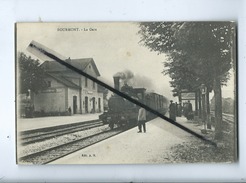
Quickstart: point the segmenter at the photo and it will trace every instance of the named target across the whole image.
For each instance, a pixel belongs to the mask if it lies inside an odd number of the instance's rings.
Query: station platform
[[[199,140],[198,138],[184,131],[164,120],[160,118],[156,118],[146,123],[147,133],[137,133],[138,131],[137,127],[134,128],[110,138],[66,156],[50,163],[51,164],[147,164],[170,163],[174,162],[170,159],[169,153],[171,152],[171,147],[186,142],[190,142],[193,140]],[[182,117],[178,117],[177,121],[181,124],[188,127],[194,131],[200,132],[201,125],[199,126],[186,120],[186,118]]]
[[[18,118],[17,121],[17,126],[18,132],[23,131],[36,129],[49,127],[62,125],[80,122],[87,121],[95,120],[99,119],[99,115],[102,113],[96,113],[92,114],[77,114],[70,116],[56,116],[48,117],[30,118]]]
[[[203,122],[194,120],[188,120],[183,116],[181,117],[176,117],[177,120],[176,121],[181,124],[187,128],[188,128],[197,133],[198,134],[202,135],[208,138],[209,137],[211,136],[211,132],[212,134],[215,130],[214,126],[211,126],[211,129],[209,129],[205,128],[205,126]],[[201,132],[205,130],[206,129],[207,134],[205,134]]]

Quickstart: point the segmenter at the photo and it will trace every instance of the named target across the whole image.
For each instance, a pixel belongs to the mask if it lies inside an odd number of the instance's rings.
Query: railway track
[[[104,125],[102,121],[96,120],[91,120],[93,121],[75,123],[66,125],[63,125],[52,127],[38,129],[20,132],[20,139],[21,145],[26,145],[42,141],[57,137],[68,134],[80,131],[87,130],[91,128],[99,127]]]
[[[234,115],[228,114],[223,113],[223,116],[222,117],[224,121],[230,123],[234,123],[235,120]]]
[[[50,148],[34,153],[24,156],[19,158],[19,162],[26,164],[46,164],[60,158],[89,146],[94,144],[111,137],[123,132],[126,130],[119,129],[115,129],[117,130],[109,130],[95,134],[79,139],[66,143]]]
[[[235,122],[235,119],[233,114],[229,114],[223,113],[222,116],[222,120],[225,122],[232,124]],[[214,111],[211,111],[211,115],[214,117],[215,116]]]
[[[232,132],[236,131],[234,130],[235,128],[235,123],[236,119],[233,114],[222,113],[222,120],[224,124],[223,125],[223,130],[222,130],[226,135],[233,134]],[[214,115],[214,111],[211,111],[211,114],[214,118],[215,113]]]

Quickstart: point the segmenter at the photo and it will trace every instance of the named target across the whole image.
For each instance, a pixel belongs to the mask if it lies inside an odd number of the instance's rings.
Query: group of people
[[[169,110],[169,115],[170,119],[173,119],[171,120],[176,121],[176,116],[181,117],[182,115],[183,114],[188,120],[193,118],[193,114],[192,105],[188,99],[188,102],[183,103],[183,107],[181,103],[178,104],[177,102],[175,103],[174,104],[172,100],[170,101]]]
[[[181,103],[178,104],[177,102],[175,103],[174,104],[172,100],[170,101],[169,110],[169,116],[173,121],[177,121],[176,120],[177,115],[179,117],[183,116],[182,115],[182,114],[189,120],[193,118],[192,115],[193,117],[192,103],[191,105],[190,101],[183,103],[183,107]],[[145,134],[146,131],[146,124],[145,126],[146,118],[146,111],[145,109],[141,107],[138,112],[138,129],[139,129],[138,133],[142,133],[142,127]]]

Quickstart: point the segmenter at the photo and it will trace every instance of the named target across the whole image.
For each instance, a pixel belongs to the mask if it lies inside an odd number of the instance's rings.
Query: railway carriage
[[[104,122],[104,124],[109,124],[109,126],[112,130],[115,126],[119,127],[121,127],[128,128],[137,125],[137,121],[139,106],[131,102],[116,94],[113,94],[108,101],[108,111],[106,111],[102,114],[98,118]],[[125,84],[121,89],[120,91],[126,94],[135,99],[145,103],[146,105],[155,110],[163,114],[165,114],[167,110],[168,106],[167,101],[165,97],[156,93],[150,92],[146,92],[146,88],[134,88]],[[119,79],[121,78],[116,78],[114,77],[115,84],[115,88],[119,90]],[[149,112],[147,112],[147,120],[153,119],[156,116]]]

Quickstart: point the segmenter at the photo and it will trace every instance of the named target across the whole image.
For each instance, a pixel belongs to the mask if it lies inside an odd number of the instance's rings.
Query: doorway
[[[95,113],[95,97],[93,97],[92,100],[92,113]]]
[[[98,98],[98,109],[100,113],[101,111],[101,98]]]
[[[85,113],[88,113],[88,97],[85,97]]]
[[[77,112],[77,96],[73,96],[73,114],[76,114]]]

